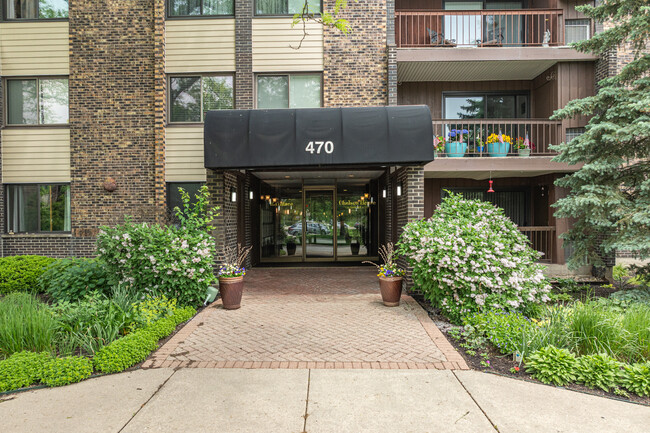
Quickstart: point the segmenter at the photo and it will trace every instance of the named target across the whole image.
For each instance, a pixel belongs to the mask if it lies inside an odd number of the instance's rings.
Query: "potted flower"
[[[221,296],[224,309],[231,310],[240,308],[241,301],[243,290],[243,278],[246,273],[246,269],[242,266],[252,247],[243,248],[239,243],[235,252],[234,248],[226,248],[225,257],[225,261],[220,267],[218,271],[219,289]]]
[[[477,136],[475,141],[476,151],[479,155],[480,156],[485,150],[485,146],[483,140],[482,140],[480,132],[479,132]]]
[[[512,144],[512,137],[500,133],[496,134],[492,133],[488,137],[486,141],[488,154],[492,157],[506,157],[510,149],[510,145]]]
[[[383,265],[379,265],[373,262],[365,261],[362,263],[369,263],[377,267],[381,294],[384,305],[390,307],[399,306],[402,288],[403,275],[405,275],[405,271],[397,266],[394,260],[395,255],[394,246],[391,242],[379,248],[379,254],[384,263]]]
[[[445,152],[445,140],[444,136],[435,136],[434,139],[434,158],[437,158],[439,154]]]
[[[288,255],[295,255],[296,250],[297,246],[296,241],[296,237],[292,235],[288,235],[286,238],[286,242],[287,252]]]
[[[515,141],[514,147],[517,151],[520,157],[529,157],[530,155],[531,149],[534,149],[534,144],[528,140],[528,135],[526,135],[526,138],[518,137]]]
[[[464,134],[468,134],[468,129],[452,129],[449,133],[449,140],[445,144],[445,152],[448,157],[464,157],[467,150],[468,144],[464,140]]]

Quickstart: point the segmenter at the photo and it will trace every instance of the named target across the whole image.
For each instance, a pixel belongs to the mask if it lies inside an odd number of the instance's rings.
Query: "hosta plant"
[[[455,323],[460,323],[463,317],[483,309],[495,309],[507,311],[520,310],[525,312],[530,305],[547,301],[550,287],[542,273],[543,267],[536,263],[541,254],[532,249],[528,240],[506,216],[502,210],[489,203],[477,200],[466,200],[459,194],[449,193],[430,219],[417,221],[407,224],[401,237],[398,252],[406,257],[413,269],[413,278],[415,285],[433,305],[437,307]]]
[[[577,382],[582,383],[590,388],[599,388],[606,392],[616,387],[620,371],[623,364],[615,359],[605,354],[598,354],[596,355],[585,355],[577,359]]]
[[[576,372],[577,362],[575,356],[566,349],[559,349],[554,346],[548,346],[532,353],[524,360],[527,372],[532,374],[534,378],[546,384],[554,384],[559,386],[563,386],[576,380]]]
[[[640,363],[629,365],[625,365],[619,376],[619,382],[624,388],[641,396],[650,396],[650,362]]]

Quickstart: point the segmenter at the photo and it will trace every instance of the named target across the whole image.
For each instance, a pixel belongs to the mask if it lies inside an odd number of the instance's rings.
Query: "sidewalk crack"
[[[479,404],[478,402],[465,386],[461,380],[459,379],[454,370],[451,370],[451,372],[459,383],[474,402],[476,405],[478,407],[485,417],[490,423],[496,432],[499,432],[499,430],[495,423],[492,421],[485,411]],[[457,422],[461,419],[468,414],[465,414],[460,418],[455,422]]]
[[[308,373],[307,393],[306,400],[305,413],[303,416],[304,419],[303,430],[301,433],[307,433],[306,425],[309,414],[308,412],[309,400],[310,385],[311,373],[311,368],[310,370],[309,368]]]
[[[151,400],[166,384],[173,376],[179,369],[174,369],[171,375],[161,384],[158,387],[152,394],[140,407],[123,426],[123,427],[119,429],[117,433],[121,433],[128,425]]]

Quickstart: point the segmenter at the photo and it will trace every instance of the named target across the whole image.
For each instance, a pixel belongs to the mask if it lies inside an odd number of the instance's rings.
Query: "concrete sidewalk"
[[[163,368],[136,371],[92,379],[78,384],[60,388],[37,390],[3,397],[0,401],[1,432],[43,432],[281,432],[285,433],[402,432],[578,432],[600,433],[647,431],[650,421],[650,408],[473,371],[416,370],[234,369],[170,369]]]

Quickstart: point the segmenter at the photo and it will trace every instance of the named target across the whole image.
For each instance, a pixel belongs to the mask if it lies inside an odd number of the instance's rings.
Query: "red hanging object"
[[[487,192],[490,193],[494,193],[495,191],[493,189],[493,180],[489,180],[489,188]]]

